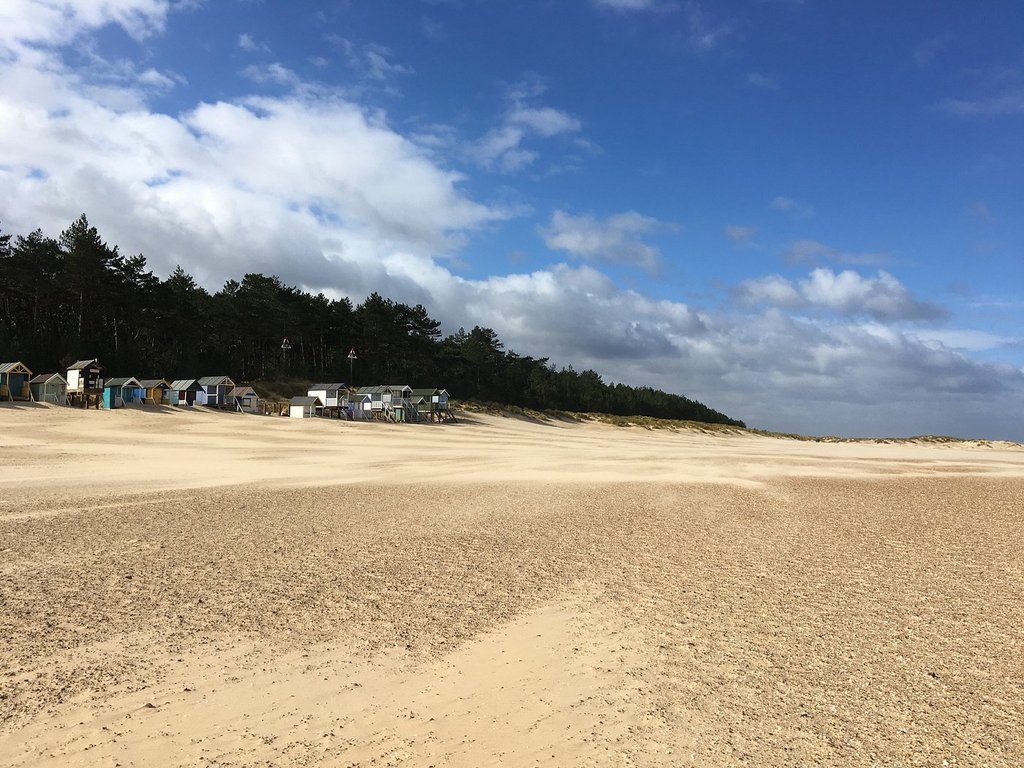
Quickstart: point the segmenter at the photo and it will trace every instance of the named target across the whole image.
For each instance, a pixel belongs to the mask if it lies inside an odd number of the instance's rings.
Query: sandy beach
[[[470,414],[456,425],[357,424],[163,408],[89,412],[55,407],[2,405],[0,416],[0,762],[4,766],[607,766],[1017,766],[1024,761],[1024,450],[1012,444],[800,441],[747,434],[623,427]]]

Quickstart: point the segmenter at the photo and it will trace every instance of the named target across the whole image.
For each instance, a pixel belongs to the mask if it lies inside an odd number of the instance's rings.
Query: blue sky
[[[5,0],[0,6],[0,224],[5,232],[59,231],[84,211],[107,239],[130,253],[142,252],[161,276],[180,264],[212,290],[249,270],[272,273],[293,284],[359,301],[371,291],[426,305],[448,330],[490,325],[515,351],[601,372],[608,379],[679,391],[759,427],[819,434],[876,435],[937,433],[1024,440],[1024,5],[1019,2],[827,2],[823,0],[591,0],[509,3],[462,0],[297,3],[245,0]]]

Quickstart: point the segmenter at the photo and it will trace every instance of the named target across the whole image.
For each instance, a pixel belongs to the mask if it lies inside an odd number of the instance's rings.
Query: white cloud
[[[836,274],[830,270],[820,268],[812,271],[809,277],[800,281],[800,290],[810,304],[824,307],[843,314],[853,314],[866,313],[880,320],[903,320],[934,319],[945,314],[936,306],[914,299],[902,284],[888,272],[879,271],[876,277],[866,278],[849,269]]]
[[[864,277],[849,269],[838,273],[824,268],[816,268],[805,278],[795,283],[777,275],[748,280],[740,284],[737,293],[742,300],[751,304],[767,304],[794,309],[799,308],[822,309],[846,316],[865,316],[884,321],[904,321],[937,319],[945,316],[945,311],[936,305],[915,299],[895,277],[882,270],[874,277]]]
[[[180,81],[176,79],[152,68],[150,68],[138,75],[138,82],[143,85],[156,90],[168,90],[174,87]]]
[[[707,53],[719,47],[734,34],[735,28],[731,22],[717,20],[710,15],[697,0],[689,0],[686,5],[685,10],[688,28],[688,45],[697,54]]]
[[[595,5],[621,14],[648,11],[663,13],[681,13],[683,20],[681,33],[681,40],[690,51],[697,55],[704,55],[720,47],[736,33],[736,26],[734,22],[717,18],[706,10],[705,5],[697,0],[686,0],[685,4],[671,0],[591,0]]]
[[[274,62],[266,65],[251,65],[244,68],[240,74],[256,83],[265,84],[270,83],[288,87],[298,87],[302,82],[298,74],[278,62]]]
[[[706,359],[690,357],[686,362],[687,379],[705,382],[693,391],[711,391],[718,376],[715,406],[727,413],[745,414],[750,423],[811,434],[885,435],[950,434],[1018,439],[1024,434],[1024,419],[1010,416],[1013,400],[1024,395],[1024,373],[1012,366],[981,363],[956,350],[934,344],[926,344],[894,328],[860,324],[833,324],[812,320],[796,320],[777,310],[753,316],[723,316],[709,323],[709,333],[724,359],[708,367]]]
[[[539,157],[538,151],[522,146],[530,137],[551,138],[562,135],[571,135],[585,144],[586,140],[576,135],[582,130],[582,121],[566,112],[551,107],[541,106],[534,103],[547,89],[540,77],[529,75],[521,81],[508,87],[505,93],[509,106],[500,125],[492,129],[467,149],[467,155],[480,166],[508,173],[520,171],[533,164]]]
[[[834,259],[837,249],[813,240],[805,240],[795,241],[787,247],[784,256],[787,262],[795,264]]]
[[[738,287],[738,295],[744,302],[752,304],[767,304],[791,308],[803,307],[808,302],[792,282],[778,275],[771,275],[745,281]]]
[[[967,118],[994,118],[1024,114],[1024,67],[1017,66],[992,66],[976,70],[971,73],[977,81],[973,89],[975,95],[965,98],[953,98],[940,101],[937,108],[951,115]]]
[[[333,34],[326,38],[343,53],[350,67],[369,80],[381,83],[389,80],[395,76],[414,74],[414,69],[407,65],[396,63],[392,60],[395,54],[388,48],[375,43],[359,44],[339,35]]]
[[[785,196],[776,196],[770,203],[770,207],[774,210],[792,215],[797,218],[806,218],[814,215],[814,208],[807,203]]]
[[[72,40],[85,30],[97,28],[110,24],[118,24],[132,37],[140,40],[163,30],[168,13],[177,5],[169,0],[49,0],[42,2],[35,0],[5,0],[0,5],[0,46],[18,50],[27,42],[51,46],[64,44]]]
[[[1024,337],[1011,337],[970,329],[922,329],[908,332],[909,337],[934,348],[947,348],[964,352],[979,352],[1024,346]]]
[[[253,53],[270,51],[269,46],[264,43],[257,42],[255,38],[250,33],[244,33],[239,36],[237,44],[239,48],[247,52]]]
[[[10,49],[0,65],[0,155],[5,162],[0,201],[6,227],[58,231],[84,210],[104,229],[107,237],[133,252],[144,251],[156,268],[166,270],[180,261],[205,279],[220,279],[245,267],[249,259],[271,272],[308,250],[311,270],[322,268],[325,243],[369,261],[399,248],[416,253],[442,253],[456,248],[469,231],[509,216],[508,212],[472,201],[458,190],[463,177],[434,164],[425,151],[393,131],[382,117],[330,93],[302,87],[280,98],[254,96],[233,102],[202,103],[180,117],[150,112],[141,94],[124,86],[85,87],[78,74],[65,69],[57,53],[23,55]],[[250,72],[251,76],[290,87],[299,84],[296,74],[277,64]],[[308,282],[308,270],[298,270]]]
[[[1015,89],[989,96],[972,99],[946,99],[940,103],[940,107],[945,111],[951,114],[962,117],[995,117],[1024,114],[1024,89]]]
[[[549,249],[563,251],[577,257],[602,262],[634,265],[653,271],[661,258],[657,248],[642,241],[643,236],[667,230],[678,229],[678,226],[645,216],[633,211],[613,215],[601,221],[591,216],[574,216],[560,210],[554,212],[549,225],[540,230]]]
[[[600,7],[608,8],[615,11],[624,12],[647,10],[655,6],[654,0],[593,0],[595,4]]]
[[[489,132],[470,149],[471,156],[483,167],[494,168],[506,173],[518,171],[533,163],[538,153],[520,148],[526,133],[524,129],[510,125],[506,125]]]
[[[433,42],[444,42],[447,38],[446,30],[443,23],[423,16],[420,20],[420,29],[424,37]]]
[[[849,265],[878,265],[887,264],[891,259],[888,254],[873,252],[846,252],[814,240],[804,239],[789,244],[783,255],[786,261],[791,264],[819,263],[825,261]]]
[[[758,72],[750,72],[747,76],[746,80],[749,85],[767,90],[777,90],[779,87],[779,82],[777,77]]]
[[[737,245],[750,245],[757,232],[755,227],[743,225],[727,225],[724,230],[725,237]]]
[[[544,137],[549,137],[565,133],[574,133],[580,131],[582,126],[580,120],[563,111],[548,107],[526,107],[521,105],[516,107],[508,114],[508,122],[524,126]]]

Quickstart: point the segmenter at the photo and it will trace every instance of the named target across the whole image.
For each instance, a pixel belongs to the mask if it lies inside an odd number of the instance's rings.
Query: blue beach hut
[[[133,377],[111,378],[104,383],[103,394],[103,407],[109,409],[119,408],[126,405],[140,403],[144,395],[144,391],[139,381]]]
[[[32,377],[32,373],[22,362],[0,363],[0,400],[27,400],[31,399],[29,383]]]

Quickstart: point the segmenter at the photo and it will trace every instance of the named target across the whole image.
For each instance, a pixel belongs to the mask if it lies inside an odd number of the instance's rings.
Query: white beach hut
[[[318,408],[322,408],[323,404],[319,397],[311,396],[295,396],[289,402],[289,417],[304,418],[314,417]]]

